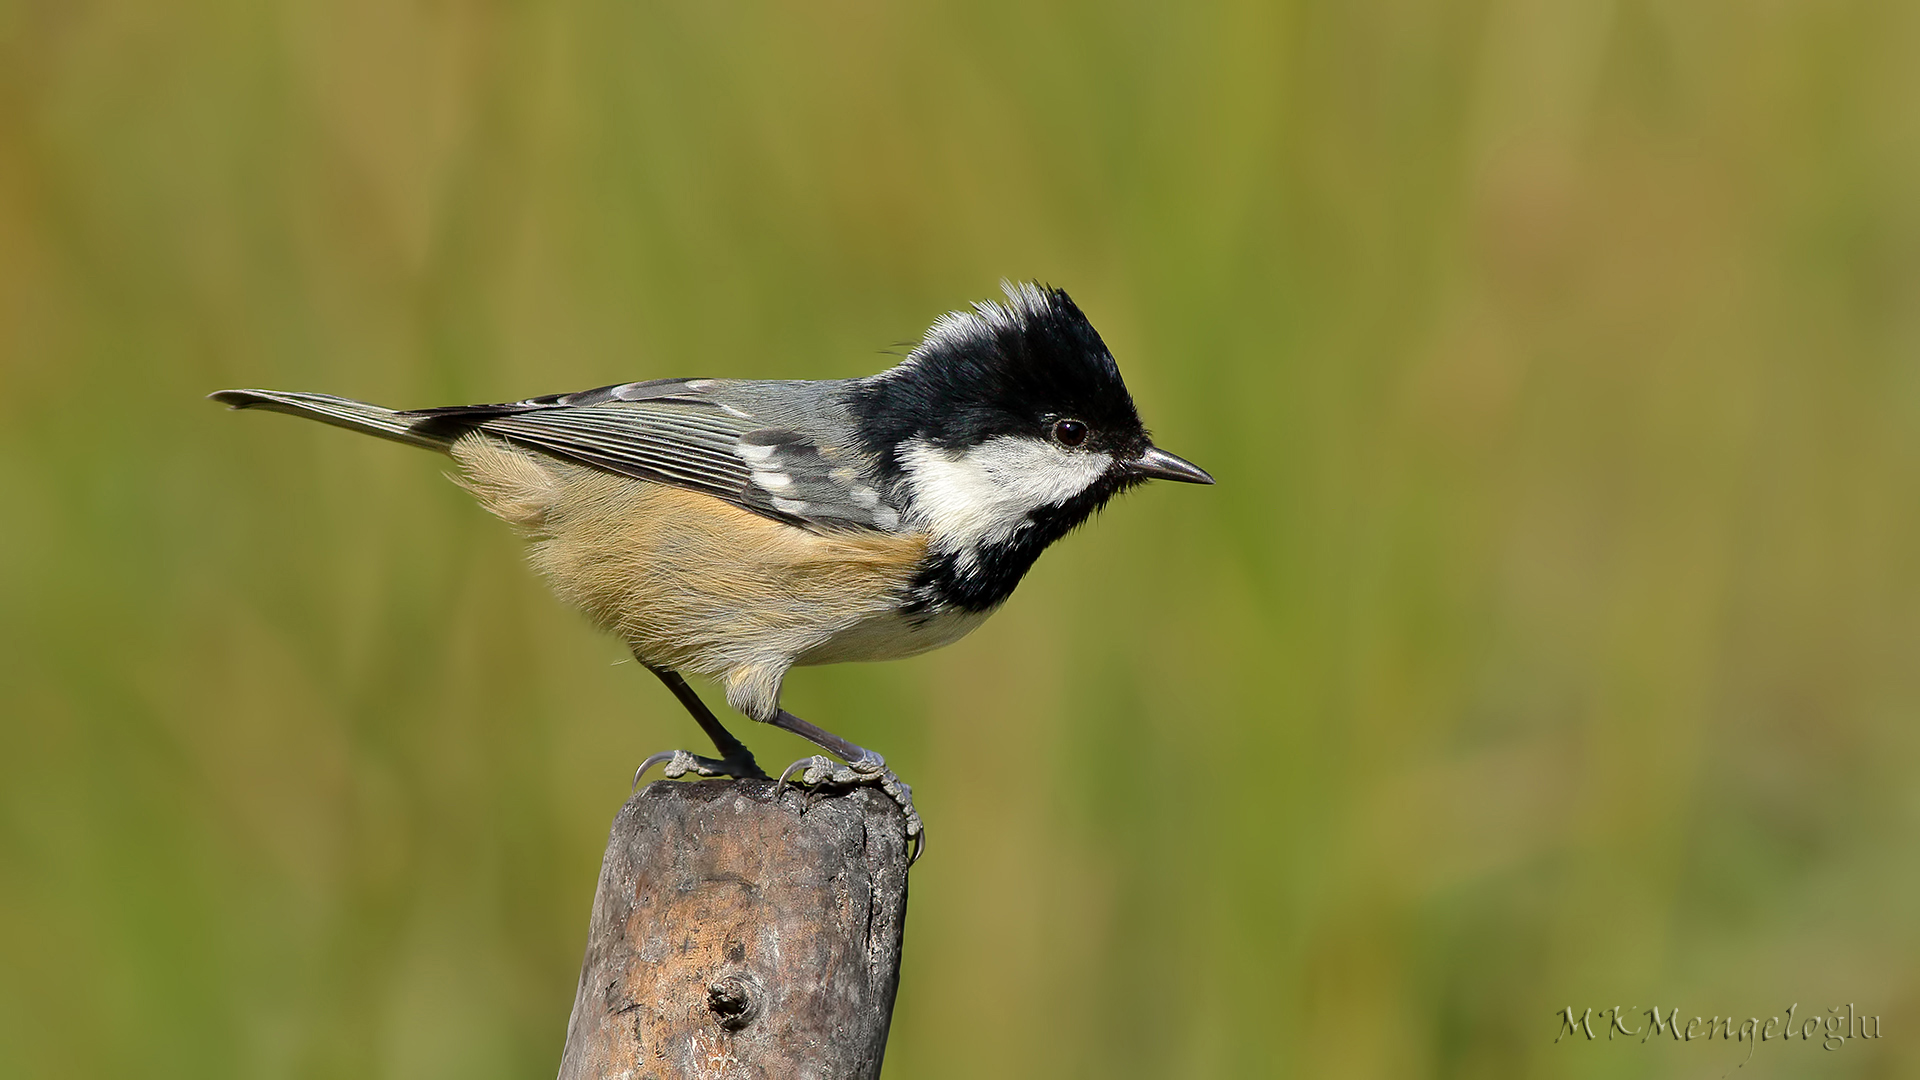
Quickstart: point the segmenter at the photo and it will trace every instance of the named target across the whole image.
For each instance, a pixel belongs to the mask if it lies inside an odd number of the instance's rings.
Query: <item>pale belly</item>
[[[830,639],[800,655],[794,662],[797,667],[845,662],[889,660],[913,656],[954,642],[965,636],[987,619],[995,609],[977,612],[956,611],[916,620],[892,613],[865,619],[833,635]]]

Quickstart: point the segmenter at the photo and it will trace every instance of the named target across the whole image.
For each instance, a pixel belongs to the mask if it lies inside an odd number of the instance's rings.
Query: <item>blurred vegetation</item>
[[[697,736],[670,698],[544,593],[509,536],[414,451],[275,416],[224,414],[200,395],[229,385],[328,390],[406,407],[496,399],[665,375],[844,376],[876,370],[938,314],[1022,276],[1067,286],[1111,344],[1159,441],[1214,471],[1219,487],[1144,489],[1047,557],[1003,614],[957,647],[905,663],[798,672],[791,707],[883,752],[914,783],[936,843],[918,870],[889,1074],[905,1077],[1726,1076],[1747,1046],[1552,1042],[1563,1006],[1769,1015],[1851,1001],[1885,1019],[1880,1043],[1761,1045],[1747,1076],[1920,1074],[1920,363],[1920,6],[1901,0],[942,4],[409,0],[0,0],[0,1075],[26,1077],[497,1077],[547,1075],[557,1063],[606,827],[639,757]],[[760,729],[762,761],[802,749]]]

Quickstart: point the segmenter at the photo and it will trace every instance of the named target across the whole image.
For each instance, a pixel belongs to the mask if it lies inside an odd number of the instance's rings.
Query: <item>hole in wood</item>
[[[724,976],[711,983],[707,990],[708,1006],[721,1028],[731,1031],[741,1030],[753,1021],[759,1013],[759,990],[749,976],[736,973]]]

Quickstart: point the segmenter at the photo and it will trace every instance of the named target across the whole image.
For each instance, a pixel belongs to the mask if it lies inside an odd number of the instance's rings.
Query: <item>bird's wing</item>
[[[858,451],[828,444],[785,427],[771,426],[736,404],[717,401],[710,392],[723,384],[713,380],[656,380],[508,403],[420,410],[402,415],[426,425],[478,430],[525,446],[617,473],[709,494],[767,517],[812,529],[855,527],[894,531],[900,516],[866,477]]]

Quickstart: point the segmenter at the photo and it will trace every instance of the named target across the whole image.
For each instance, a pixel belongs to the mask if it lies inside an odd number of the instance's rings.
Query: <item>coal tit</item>
[[[742,714],[801,735],[845,764],[817,755],[788,767],[806,783],[874,781],[902,804],[910,836],[923,834],[909,791],[876,755],[780,708],[781,681],[792,666],[905,657],[950,643],[970,632],[1007,599],[1040,553],[1125,489],[1152,478],[1210,485],[1206,471],[1153,445],[1108,349],[1066,292],[1036,284],[1004,285],[1006,303],[981,302],[939,318],[901,364],[872,377],[826,381],[659,379],[498,404],[397,411],[325,394],[229,389],[210,396],[233,407],[281,411],[447,453],[463,468],[458,480],[489,510],[529,536],[532,561],[563,599],[627,643],[634,656],[666,684],[715,744],[717,758],[672,751],[650,757],[670,775],[765,777],[751,753],[723,727],[680,674],[711,675]]]

